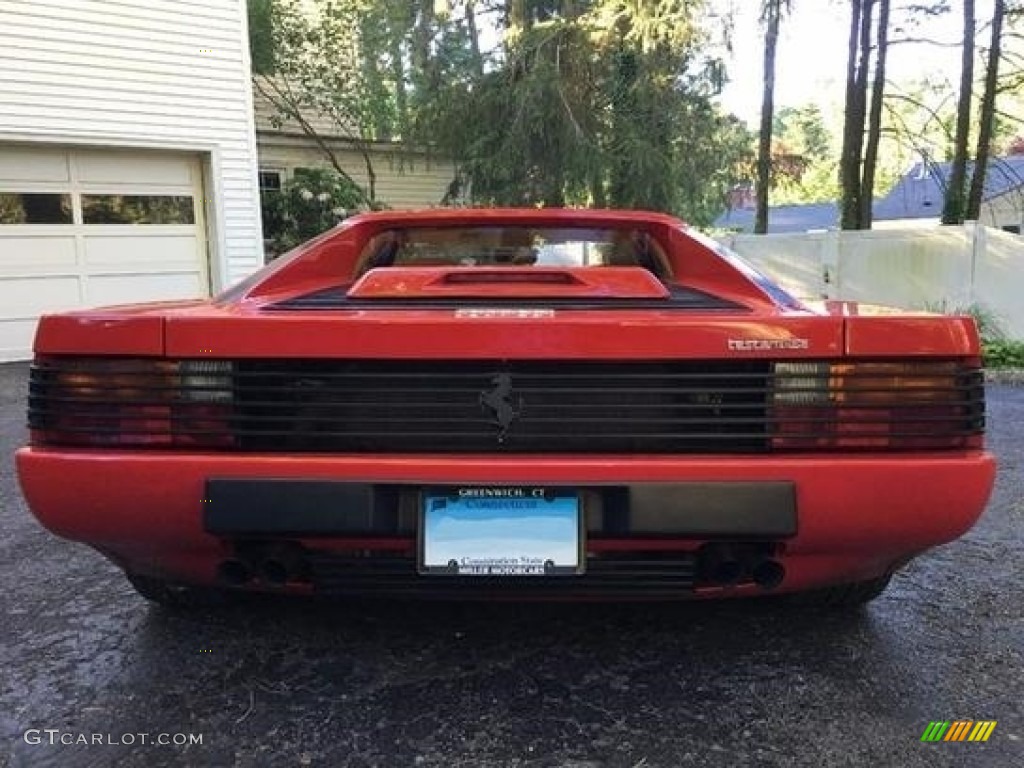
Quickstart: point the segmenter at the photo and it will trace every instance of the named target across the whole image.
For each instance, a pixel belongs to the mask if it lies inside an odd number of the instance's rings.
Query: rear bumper
[[[596,488],[612,485],[651,489],[722,484],[791,486],[795,498],[796,528],[792,535],[772,535],[787,574],[778,591],[792,591],[871,578],[928,548],[954,540],[974,525],[985,506],[995,477],[993,457],[981,452],[810,457],[722,457],[606,456],[579,458],[540,456],[493,457],[457,456],[300,456],[112,453],[24,448],[16,456],[19,477],[31,510],[47,528],[62,536],[93,545],[130,570],[189,583],[215,583],[218,565],[233,555],[235,543],[225,531],[211,532],[204,503],[210,478],[301,480],[416,487],[428,485],[561,485]],[[706,508],[696,513],[704,527],[678,536],[620,537],[606,531],[586,544],[592,555],[613,551],[692,552],[703,542],[736,530],[727,504],[713,513],[722,517],[722,531],[716,531]],[[399,533],[385,537],[341,535],[310,542],[320,551],[366,549],[408,559],[415,551],[415,535]],[[733,537],[764,539],[742,530]],[[294,533],[288,538],[305,542],[306,534]],[[720,594],[723,590],[698,590],[698,594]],[[745,588],[727,590],[729,594],[745,594]],[[336,560],[324,566],[336,574]]]

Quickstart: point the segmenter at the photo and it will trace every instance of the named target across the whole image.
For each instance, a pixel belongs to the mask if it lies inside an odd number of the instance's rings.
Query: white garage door
[[[43,313],[92,306],[205,296],[209,293],[200,159],[196,156],[174,153],[87,150],[0,145],[0,361],[29,357],[37,318]]]

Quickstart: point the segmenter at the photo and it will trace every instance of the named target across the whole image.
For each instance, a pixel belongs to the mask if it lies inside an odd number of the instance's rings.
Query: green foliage
[[[672,0],[649,2],[537,0],[512,7],[501,56],[483,76],[446,82],[417,117],[418,134],[457,162],[470,182],[475,202],[499,205],[588,205],[661,210],[683,215],[695,223],[707,224],[720,212],[728,188],[742,177],[750,158],[750,137],[743,125],[721,113],[710,100],[722,83],[721,63],[704,55],[697,14],[703,3]]]
[[[371,138],[375,121],[373,111],[379,105],[374,83],[366,78],[361,64],[358,43],[364,16],[370,6],[368,0],[323,0],[311,6],[302,0],[274,0],[272,17],[276,73],[281,80],[286,81],[294,94],[297,105],[311,113],[330,119],[334,124],[336,135]]]
[[[833,152],[833,139],[819,107],[814,104],[807,104],[799,107],[784,107],[775,114],[773,124],[773,135],[778,137],[795,152],[812,162],[827,159]]]
[[[1003,339],[988,342],[983,344],[983,357],[984,365],[989,368],[1003,368],[1024,369],[1024,341],[1019,341]]]
[[[744,126],[721,112],[711,101],[724,80],[723,63],[707,53],[711,36],[729,26],[725,0],[252,0],[248,0],[253,71],[275,74],[282,87],[271,94],[283,121],[293,120],[296,109],[318,119],[302,128],[312,139],[329,122],[331,137],[344,137],[363,156],[366,205],[376,202],[373,141],[395,141],[430,148],[455,161],[477,204],[643,206],[676,213],[702,225],[719,213],[731,185],[752,178],[753,138]],[[806,106],[778,110],[774,124],[772,204],[805,203],[839,199],[837,122],[844,110]],[[880,196],[921,153],[940,161],[949,154],[957,101],[952,84],[937,80],[887,88],[882,140],[873,190]],[[1021,35],[1008,33],[994,144],[1002,148],[1019,131]],[[922,19],[951,10],[949,2],[933,0],[899,8],[891,27],[913,37]],[[348,173],[328,142],[317,142],[328,163],[341,173]],[[761,0],[761,9],[790,7],[786,0]],[[1011,29],[1018,29],[1024,15],[1010,16]]]
[[[778,111],[774,117],[773,134],[775,138],[772,155],[773,169],[771,202],[776,205],[785,205],[836,201],[839,197],[838,168],[837,152],[832,134],[818,105],[808,104],[800,107],[786,107]]]
[[[265,191],[262,196],[262,209],[264,232],[268,252],[275,257],[329,229],[356,210],[363,202],[362,192],[349,181],[329,169],[305,170],[285,183],[280,191]]]
[[[504,205],[586,205],[655,209],[679,214],[697,224],[709,224],[722,209],[728,189],[743,178],[751,161],[750,134],[740,122],[722,113],[712,100],[725,79],[721,61],[706,54],[705,0],[462,0],[445,4],[430,0],[262,0],[272,6],[274,80],[257,86],[278,108],[280,122],[300,123],[338,173],[349,173],[319,132],[324,118],[363,155],[367,180],[365,203],[376,202],[372,142],[384,140],[427,147],[458,164],[462,200],[470,192],[474,203]],[[481,50],[481,40],[497,43],[491,50]],[[497,36],[481,33],[497,22]]]
[[[272,27],[272,8],[273,0],[247,0],[249,44],[253,72],[257,74],[271,74],[274,70],[274,51]]]

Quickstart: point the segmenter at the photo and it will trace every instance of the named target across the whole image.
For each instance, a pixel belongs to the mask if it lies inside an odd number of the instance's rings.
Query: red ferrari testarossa
[[[983,448],[984,392],[978,338],[973,320],[917,314],[866,314],[851,304],[815,309],[798,301],[724,249],[669,216],[620,210],[458,210],[358,215],[211,300],[118,307],[46,316],[38,326],[29,392],[30,445],[16,455],[21,484],[32,511],[52,532],[93,546],[123,568],[143,596],[177,603],[208,587],[300,593],[462,597],[715,597],[808,592],[832,603],[854,605],[875,597],[908,559],[967,532],[981,514],[993,484],[994,460]]]

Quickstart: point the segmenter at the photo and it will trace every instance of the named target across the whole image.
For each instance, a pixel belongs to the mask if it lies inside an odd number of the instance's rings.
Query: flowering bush
[[[365,206],[363,193],[347,179],[328,169],[304,169],[283,185],[281,191],[263,191],[262,199],[263,230],[268,259],[272,259],[327,230]]]

